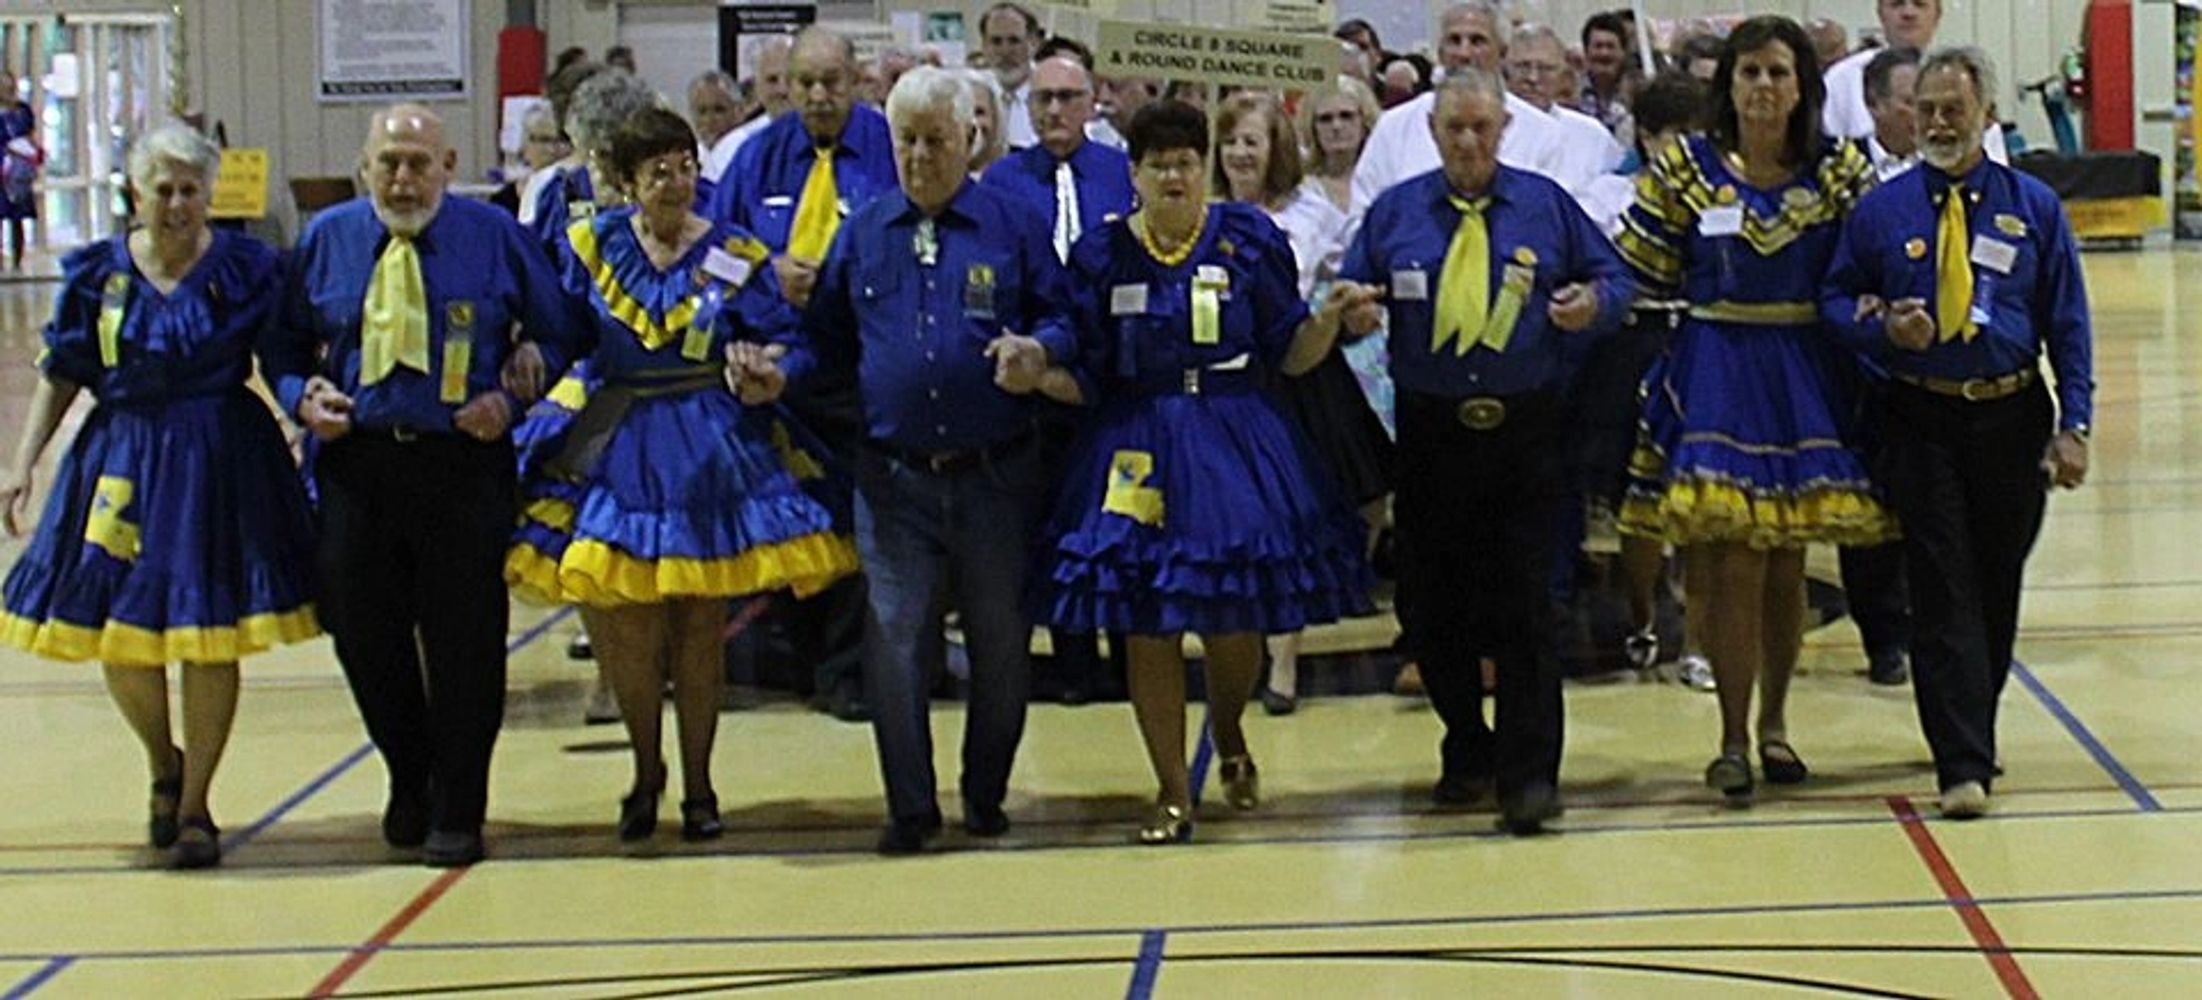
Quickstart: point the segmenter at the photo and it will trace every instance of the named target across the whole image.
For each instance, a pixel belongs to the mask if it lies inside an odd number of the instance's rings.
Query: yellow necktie
[[[1457,355],[1465,355],[1479,339],[1489,308],[1489,238],[1483,211],[1488,199],[1471,200],[1449,195],[1449,201],[1461,214],[1461,219],[1450,243],[1438,282],[1431,350],[1440,353],[1450,341]]]
[[[834,177],[834,157],[832,148],[816,149],[814,162],[801,193],[788,244],[788,253],[799,260],[818,261],[824,258],[839,224],[838,193]]]
[[[1954,184],[1948,188],[1937,232],[1938,256],[1936,280],[1937,291],[1936,320],[1940,341],[1947,342],[1961,337],[1968,343],[1977,335],[1977,328],[1970,320],[1970,309],[1974,293],[1974,279],[1969,258],[1969,232],[1962,186]]]
[[[419,256],[412,239],[392,234],[378,260],[364,299],[361,332],[361,384],[373,385],[386,377],[400,364],[425,374],[429,373],[427,303]]]

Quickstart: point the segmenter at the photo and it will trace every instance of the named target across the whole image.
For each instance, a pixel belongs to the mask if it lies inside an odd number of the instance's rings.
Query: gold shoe
[[[1192,840],[1193,824],[1188,807],[1158,804],[1148,821],[1139,827],[1136,833],[1137,843],[1151,846],[1175,843],[1188,843]]]
[[[1226,801],[1236,810],[1249,810],[1256,808],[1260,803],[1259,788],[1260,784],[1259,773],[1250,755],[1242,754],[1222,760],[1219,769],[1219,777],[1223,783]]]

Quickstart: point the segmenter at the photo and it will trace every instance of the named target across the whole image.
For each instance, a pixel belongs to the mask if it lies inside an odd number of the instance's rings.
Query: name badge
[[[968,264],[964,292],[964,308],[968,317],[983,320],[993,320],[996,316],[995,303],[996,275],[992,266],[982,263]]]
[[[754,265],[748,260],[728,252],[720,247],[711,247],[702,262],[702,271],[736,288],[742,286],[753,272]]]
[[[1700,215],[1699,228],[1700,234],[1709,237],[1720,237],[1738,235],[1743,231],[1744,216],[1742,207],[1738,205],[1722,205],[1705,209]]]
[[[1194,281],[1197,286],[1221,292],[1228,292],[1230,285],[1229,271],[1219,265],[1202,265],[1197,268]]]
[[[1148,311],[1149,286],[1144,283],[1112,286],[1109,312],[1113,316],[1125,316],[1142,315]]]
[[[2004,275],[2009,275],[2016,263],[2017,246],[1989,238],[1984,235],[1976,235],[1971,252],[1971,262]]]
[[[1412,270],[1396,270],[1391,274],[1390,296],[1397,301],[1428,301],[1428,275],[1426,271],[1414,269]]]

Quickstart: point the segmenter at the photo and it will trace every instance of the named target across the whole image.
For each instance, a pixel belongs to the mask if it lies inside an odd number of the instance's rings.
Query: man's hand
[[[739,341],[728,344],[726,351],[728,386],[745,405],[765,405],[778,399],[786,389],[787,379],[778,361],[786,354],[786,346],[777,344],[767,345]]]
[[[1385,317],[1382,302],[1386,290],[1379,286],[1361,284],[1342,280],[1332,286],[1325,306],[1344,297],[1340,304],[1340,320],[1342,328],[1353,337],[1365,336],[1382,326]]]
[[[2078,488],[2084,481],[2088,472],[2089,449],[2087,440],[2076,431],[2058,433],[2048,444],[2041,465],[2052,486],[2067,489]]]
[[[499,391],[493,390],[478,395],[460,408],[454,415],[454,423],[458,430],[484,442],[494,441],[503,436],[512,421],[512,406],[505,394]]]
[[[1928,311],[1923,298],[1905,298],[1889,304],[1885,325],[1888,339],[1900,349],[1911,351],[1926,351],[1933,343],[1937,332],[1934,319]]]
[[[354,401],[324,377],[316,376],[308,380],[296,414],[299,420],[318,439],[325,443],[339,439],[351,431]]]
[[[1000,336],[989,342],[983,353],[996,362],[995,381],[998,387],[1011,394],[1022,395],[1035,391],[1049,366],[1046,348],[1035,338],[1019,335],[1005,328]]]
[[[1598,309],[1597,298],[1587,284],[1576,282],[1554,289],[1548,304],[1548,315],[1553,324],[1561,330],[1569,332],[1579,332],[1589,328],[1596,321]]]
[[[506,391],[524,403],[532,403],[541,397],[546,379],[546,367],[539,348],[533,342],[523,341],[511,352],[501,373],[501,383]]]
[[[815,261],[805,261],[784,253],[771,258],[784,297],[792,304],[799,308],[805,307],[813,291],[818,275],[819,263]]]

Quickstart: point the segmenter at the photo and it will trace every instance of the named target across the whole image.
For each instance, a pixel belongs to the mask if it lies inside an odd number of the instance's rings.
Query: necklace
[[[1133,228],[1144,250],[1159,263],[1166,267],[1175,267],[1185,262],[1191,255],[1204,232],[1208,211],[1203,207],[1201,214],[1189,236],[1181,243],[1166,251],[1158,243],[1153,235],[1149,217],[1143,211],[1139,217],[1139,224]]]

